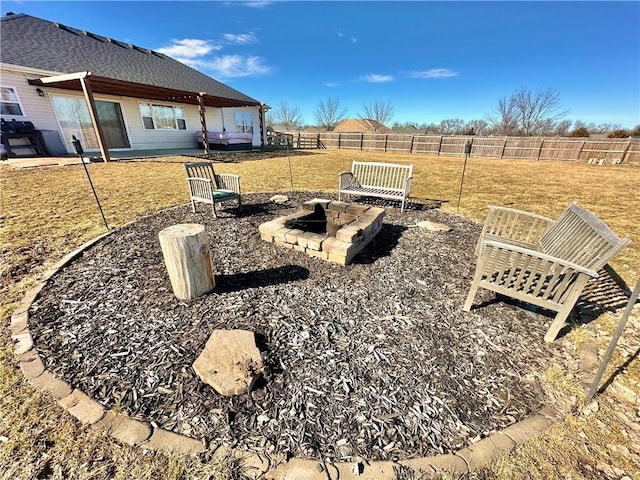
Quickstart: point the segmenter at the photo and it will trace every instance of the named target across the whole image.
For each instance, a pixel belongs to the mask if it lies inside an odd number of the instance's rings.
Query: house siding
[[[42,97],[38,96],[36,88],[27,83],[28,78],[34,78],[22,73],[3,69],[0,81],[1,86],[15,88],[23,110],[23,116],[1,115],[6,122],[14,119],[17,121],[29,121],[33,123],[35,127],[41,130],[60,130],[56,120],[51,100],[48,96]]]
[[[115,102],[120,104],[131,149],[136,150],[197,148],[196,132],[200,131],[200,117],[197,105],[162,102],[147,99],[96,94],[94,99]],[[73,91],[46,87],[42,87],[45,97],[39,97],[35,88],[27,83],[28,78],[36,78],[36,75],[2,68],[1,86],[15,88],[23,110],[23,117],[2,115],[5,120],[14,119],[24,121],[31,121],[38,130],[53,130],[59,133],[68,153],[74,153],[68,140],[62,138],[62,133],[53,106],[51,96],[55,95],[79,98],[84,98],[83,94]],[[163,129],[151,130],[144,129],[139,109],[139,102],[184,107],[187,130],[167,130]],[[250,113],[253,119],[254,130],[253,145],[260,146],[259,107],[223,108],[224,122],[219,108],[207,107],[206,112],[207,127],[209,131],[222,131],[224,125],[227,131],[235,131],[235,112]]]

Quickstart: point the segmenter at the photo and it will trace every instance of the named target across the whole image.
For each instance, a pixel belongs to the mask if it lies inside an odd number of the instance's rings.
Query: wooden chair
[[[553,321],[545,336],[545,342],[551,342],[555,339],[589,279],[598,277],[598,271],[616,254],[629,243],[629,239],[617,237],[604,222],[574,202],[555,220],[531,213],[500,207],[490,207],[476,250],[478,257],[476,269],[472,285],[463,309],[469,312],[478,289],[482,288],[557,312]]]
[[[215,174],[212,162],[195,162],[193,163],[184,163],[189,188],[192,207],[192,211],[196,213],[196,207],[195,203],[199,202],[211,205],[213,217],[217,219],[216,204],[233,200],[237,200],[238,209],[241,205],[240,176],[232,174]]]

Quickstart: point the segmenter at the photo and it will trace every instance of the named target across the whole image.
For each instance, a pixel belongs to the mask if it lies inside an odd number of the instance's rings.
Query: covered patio
[[[142,150],[110,151],[110,161],[127,161],[136,159],[181,156],[203,158],[210,154],[199,148],[189,148],[187,149],[164,149]],[[30,168],[48,166],[80,165],[80,157],[77,155],[67,155],[65,156],[51,156],[15,157],[9,158],[1,162],[14,168]],[[102,161],[101,157],[96,157],[90,153],[84,153],[83,158],[90,161]],[[235,151],[233,152],[216,152],[219,154],[228,154],[231,159],[233,155],[240,153],[246,153],[246,151]]]
[[[144,84],[101,76],[88,71],[82,71],[73,73],[28,80],[29,85],[48,87],[53,87],[65,90],[81,91],[87,104],[95,133],[100,153],[100,157],[103,161],[118,160],[129,158],[142,158],[134,151],[114,151],[109,149],[105,137],[96,106],[94,93],[125,96],[155,100],[169,101],[198,106],[200,117],[200,125],[203,138],[204,153],[209,154],[208,134],[205,113],[207,107],[222,108],[227,107],[260,106],[259,113],[259,130],[263,132],[264,116],[264,105],[254,102],[241,101],[212,95],[205,92],[192,92],[171,88]],[[142,153],[144,157],[158,156],[158,153]],[[166,150],[154,150],[148,152],[158,152],[162,151],[164,156],[171,154]],[[264,139],[261,134],[261,145],[264,145]]]

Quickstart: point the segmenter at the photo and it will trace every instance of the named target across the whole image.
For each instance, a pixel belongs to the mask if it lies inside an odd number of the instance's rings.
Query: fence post
[[[341,149],[341,133],[339,133],[338,136],[338,149]]]
[[[504,143],[503,146],[500,157],[502,159],[504,158],[504,154],[505,152],[508,139],[508,137],[505,137]]]
[[[360,150],[364,150],[363,149],[364,133],[361,133]]]
[[[576,160],[578,163],[580,160],[581,154],[583,149],[586,142],[587,141],[583,140],[581,145],[578,151],[578,154]]]
[[[620,160],[618,163],[622,164],[624,161],[626,155],[630,148],[631,142],[632,144],[631,140],[629,140],[626,147],[622,153]]]
[[[410,146],[409,153],[413,153],[413,151],[415,135],[412,135]]]
[[[536,161],[539,161],[540,159],[541,153],[544,143],[544,137],[543,137],[540,144],[540,147],[539,147]]]
[[[387,146],[388,134],[385,134],[384,151],[385,153],[387,150]]]
[[[439,157],[441,150],[443,138],[442,134],[440,137],[440,140],[437,154]]]

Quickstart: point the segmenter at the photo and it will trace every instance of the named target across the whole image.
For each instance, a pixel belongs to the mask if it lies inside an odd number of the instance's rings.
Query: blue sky
[[[2,0],[0,11],[33,15],[166,53],[275,108],[282,101],[299,108],[305,123],[314,123],[313,114],[319,102],[337,98],[350,119],[358,116],[366,103],[389,102],[395,110],[393,122],[438,123],[445,118],[482,119],[496,104],[499,97],[509,95],[523,86],[532,91],[548,88],[557,89],[568,119],[633,127],[640,123],[640,2],[459,2],[276,2],[98,1],[45,2]]]

